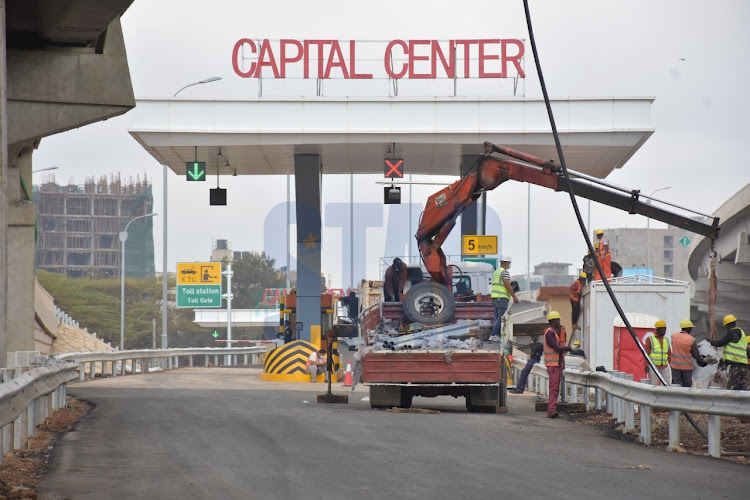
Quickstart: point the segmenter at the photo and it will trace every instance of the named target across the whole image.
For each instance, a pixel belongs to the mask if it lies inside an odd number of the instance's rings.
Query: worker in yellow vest
[[[549,393],[547,411],[547,418],[558,418],[557,405],[559,393],[561,376],[564,366],[564,352],[571,352],[571,347],[564,344],[566,341],[565,328],[561,324],[561,318],[559,312],[555,311],[551,311],[547,317],[550,327],[545,331],[544,352],[544,362],[548,373],[549,383]]]
[[[726,329],[726,335],[721,339],[708,341],[715,347],[723,347],[722,361],[728,368],[728,377],[727,390],[747,390],[750,377],[748,366],[748,341],[747,336],[744,331],[736,326],[737,318],[731,314],[724,317],[723,322]]]
[[[492,276],[491,289],[491,296],[494,307],[494,322],[491,335],[499,336],[501,333],[501,328],[502,318],[505,314],[508,308],[511,297],[516,304],[519,301],[515,293],[511,284],[509,270],[511,263],[511,257],[507,256],[502,256],[500,266],[494,272]]]
[[[704,367],[708,364],[704,357],[700,354],[695,340],[691,333],[694,326],[690,319],[685,319],[680,322],[681,331],[671,335],[671,345],[672,355],[670,361],[670,365],[673,385],[680,385],[683,387],[692,387],[693,358],[700,367]]]
[[[644,343],[644,347],[646,351],[657,370],[662,376],[667,386],[671,384],[671,371],[669,365],[669,361],[672,354],[669,341],[665,336],[666,330],[666,323],[662,320],[657,320],[654,326],[656,330],[655,334],[648,337]],[[649,370],[649,364],[645,362],[645,369],[652,385],[660,385],[659,377],[653,372]]]

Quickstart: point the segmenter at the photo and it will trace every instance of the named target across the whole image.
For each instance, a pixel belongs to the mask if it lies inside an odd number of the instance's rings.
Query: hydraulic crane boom
[[[571,179],[568,185],[560,167],[553,163],[506,147],[484,142],[486,155],[478,161],[475,169],[464,177],[429,197],[416,236],[421,256],[427,270],[435,281],[451,289],[451,276],[441,247],[455,225],[457,218],[464,210],[478,199],[482,192],[494,189],[507,180],[531,183],[557,191],[574,191],[575,195],[635,214],[643,215],[713,239],[717,238],[719,219],[714,217],[711,224],[652,205],[639,200],[639,190],[632,190],[628,196],[607,188]],[[523,162],[489,155],[494,152],[512,157]],[[568,169],[569,173],[579,174]]]

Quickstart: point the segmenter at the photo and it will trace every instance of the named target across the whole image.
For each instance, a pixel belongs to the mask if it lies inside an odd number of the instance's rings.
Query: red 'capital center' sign
[[[524,43],[519,39],[426,40],[392,40],[388,42],[382,55],[382,75],[357,70],[357,41],[283,39],[276,41],[266,39],[257,42],[246,37],[237,41],[232,52],[232,62],[235,73],[242,78],[261,78],[265,67],[276,78],[287,78],[288,72],[294,70],[306,79],[330,79],[333,71],[340,72],[344,79],[371,79],[379,77],[419,79],[454,78],[505,78],[511,76],[525,77],[521,62],[524,52]],[[246,59],[251,61],[246,69],[243,64]],[[515,73],[509,73],[509,64]]]

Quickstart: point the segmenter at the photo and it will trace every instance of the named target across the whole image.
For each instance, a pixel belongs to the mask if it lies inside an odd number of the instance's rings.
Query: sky
[[[750,101],[745,94],[750,75],[750,33],[744,25],[750,17],[750,1],[629,1],[571,0],[565,2],[530,0],[532,22],[549,97],[654,97],[650,118],[656,131],[623,167],[610,174],[606,180],[648,194],[660,189],[656,197],[709,214],[750,181],[750,169],[743,164],[745,142],[750,135]],[[135,0],[121,18],[135,98],[169,98],[184,85],[216,75],[223,80],[186,89],[179,98],[257,98],[257,81],[238,77],[232,69],[231,50],[239,38],[373,40],[409,39],[528,38],[522,1],[381,1],[374,5],[341,0],[312,2],[293,0],[266,3],[214,0],[208,10],[205,2],[192,0]],[[224,177],[221,186],[228,189],[228,207],[208,207],[205,183],[187,183],[170,170],[168,184],[168,271],[175,271],[176,262],[207,261],[217,239],[226,239],[233,251],[266,250],[286,241],[284,235],[263,230],[271,208],[286,201],[286,178],[264,176]],[[506,183],[487,195],[488,206],[497,213],[502,225],[502,253],[513,257],[512,273],[522,273],[540,262],[567,262],[574,273],[587,249],[567,195],[520,183]],[[58,170],[33,174],[35,184],[54,178],[58,183],[83,183],[85,178],[119,174],[123,179],[150,178],[154,187],[154,211],[163,215],[162,166],[142,149],[128,133],[132,119],[126,115],[43,139],[34,157],[34,171],[56,165]],[[348,176],[323,176],[324,219],[322,269],[333,288],[350,286],[344,263],[347,245],[340,229],[326,225],[325,206],[341,211],[350,198]],[[590,221],[590,231],[598,227],[646,227],[646,218],[578,199],[584,222]],[[390,208],[383,206],[383,227],[368,229],[360,278],[377,279],[387,237]],[[375,183],[379,176],[357,176],[354,181],[354,196],[358,203],[382,204],[382,188]],[[542,94],[527,41],[525,96],[534,98]],[[158,273],[162,271],[162,220],[154,219],[155,264]],[[412,201],[421,205],[440,186],[414,186]],[[448,254],[459,251],[458,227],[447,244]],[[456,178],[415,176],[414,181],[452,182]],[[405,243],[413,237],[400,228]],[[285,257],[275,255],[278,265],[285,265]],[[661,222],[652,221],[651,228],[665,227]]]

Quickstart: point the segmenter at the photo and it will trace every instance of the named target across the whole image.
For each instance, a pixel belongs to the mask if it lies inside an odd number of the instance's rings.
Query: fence
[[[615,418],[616,422],[623,424],[622,433],[635,430],[636,404],[640,411],[640,429],[639,440],[645,444],[651,444],[651,408],[669,410],[669,430],[668,449],[673,450],[680,445],[680,425],[679,416],[682,411],[708,414],[708,453],[715,457],[721,457],[721,416],[750,418],[750,392],[715,389],[697,389],[693,388],[650,386],[647,378],[635,383],[632,375],[621,372],[594,372],[568,368],[564,372],[565,383],[561,394],[569,394],[571,403],[583,402],[587,408],[602,409]],[[548,379],[546,368],[540,364],[535,364],[528,378],[528,389],[548,397]],[[513,365],[515,380],[526,363],[525,360],[515,359]],[[594,388],[594,401],[591,405],[591,394],[587,388]]]
[[[66,383],[78,377],[77,365],[73,363],[48,360],[47,366],[37,367],[25,372],[20,368],[14,370],[6,369],[2,370],[2,381],[0,388],[0,460],[2,464],[2,455],[14,449],[21,449],[27,447],[28,437],[33,436],[37,426],[44,422],[51,411],[65,406],[66,396]]]
[[[57,359],[74,362],[79,365],[79,380],[84,381],[86,377],[86,364],[89,368],[87,373],[91,379],[95,376],[97,363],[101,363],[101,374],[109,373],[113,376],[124,375],[129,371],[133,373],[146,372],[155,367],[162,369],[179,368],[179,357],[188,357],[188,366],[194,366],[194,357],[204,357],[204,366],[209,366],[211,357],[214,358],[213,366],[229,366],[238,365],[239,356],[243,356],[243,365],[259,364],[259,356],[267,351],[266,345],[259,345],[238,348],[183,348],[148,350],[138,350],[106,352],[92,352],[70,353],[58,356]],[[107,370],[108,364],[112,369]]]

